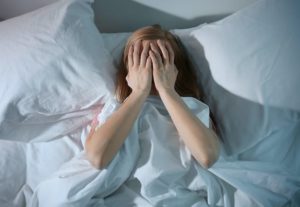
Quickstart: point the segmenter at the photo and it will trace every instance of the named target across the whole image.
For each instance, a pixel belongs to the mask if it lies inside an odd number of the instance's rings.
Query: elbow
[[[216,156],[206,156],[208,157],[203,158],[199,161],[202,167],[206,169],[208,169],[213,166],[216,161],[217,161],[218,157]]]
[[[208,169],[214,165],[217,161],[219,158],[219,146],[216,146],[216,148],[211,150],[211,151],[206,153],[206,154],[201,157],[203,158],[198,159],[199,162],[203,168]]]
[[[208,148],[208,150],[203,157],[201,164],[204,168],[208,169],[214,165],[217,161],[219,159],[220,151],[220,143],[216,134],[213,133],[213,139],[214,141],[210,148]]]
[[[106,166],[106,162],[104,161],[104,157],[103,153],[96,152],[92,149],[89,148],[87,144],[85,151],[87,159],[93,167],[99,170],[101,170],[105,168]]]
[[[101,157],[102,156],[95,156],[92,155],[88,156],[88,159],[91,165],[95,168],[99,170],[101,170],[105,168],[106,166]]]
[[[87,151],[86,152],[87,158],[91,165],[95,168],[99,170],[103,169],[104,167],[105,169],[105,164],[104,164],[102,156],[98,154]]]

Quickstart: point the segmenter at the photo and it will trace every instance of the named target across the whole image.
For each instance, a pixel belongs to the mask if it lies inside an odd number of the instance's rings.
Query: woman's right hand
[[[126,80],[129,86],[132,90],[132,92],[134,92],[148,96],[151,90],[152,76],[151,57],[150,59],[149,52],[149,41],[145,42],[144,41],[142,52],[141,49],[142,43],[143,42],[139,41],[129,47],[128,59],[127,63],[128,73],[126,77]]]

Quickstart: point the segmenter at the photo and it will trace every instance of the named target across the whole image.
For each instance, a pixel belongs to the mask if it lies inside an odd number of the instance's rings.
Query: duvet
[[[46,168],[36,167],[37,171],[32,171],[27,175],[36,178],[30,183],[25,183],[12,203],[6,202],[8,206],[20,206],[25,205],[35,207],[40,206],[44,207],[69,206],[101,206],[105,207],[114,206],[175,206],[184,207],[191,206],[195,207],[200,206],[296,206],[299,202],[299,191],[300,181],[299,177],[287,171],[280,166],[254,161],[240,161],[227,158],[223,150],[218,161],[208,170],[204,169],[197,163],[181,140],[162,102],[159,97],[150,96],[145,103],[130,133],[119,152],[105,169],[99,170],[93,168],[85,156],[84,149],[84,143],[91,126],[84,127],[81,131],[81,136],[68,137],[37,145],[18,143],[18,147],[22,150],[29,166],[39,165],[30,160],[35,154],[28,155],[29,149],[35,147],[32,151],[37,152],[43,150],[52,156],[58,155],[56,161],[44,160]],[[207,105],[193,98],[183,97],[184,101],[197,117],[207,126],[209,125],[209,109]],[[97,118],[102,123],[119,105],[112,99],[103,108]],[[39,176],[42,170],[49,169],[49,164],[51,171]],[[22,165],[26,171],[27,166]]]

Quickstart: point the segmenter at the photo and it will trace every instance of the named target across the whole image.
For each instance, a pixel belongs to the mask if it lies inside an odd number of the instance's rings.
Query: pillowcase
[[[299,79],[300,75],[299,64],[300,56],[299,27],[298,20],[300,16],[298,11],[300,4],[297,0],[262,0],[217,22],[205,25],[192,31],[183,41],[198,72],[199,80],[199,85],[205,93],[205,101],[209,106],[216,119],[220,135],[224,142],[224,147],[227,155],[244,160],[259,160],[283,163],[292,158],[295,152],[296,140],[300,138],[299,124],[300,106],[300,98],[298,90],[300,86]]]
[[[102,35],[104,43],[105,46],[113,58],[115,67],[118,68],[118,66],[120,62],[123,50],[125,46],[127,40],[131,33],[127,32],[123,32],[125,33],[102,33]]]
[[[52,4],[21,16],[4,21],[0,23],[0,92],[1,96],[0,111],[0,138],[28,141],[41,134],[41,130],[49,128],[49,123],[71,123],[67,126],[57,127],[52,126],[52,137],[63,134],[63,132],[82,125],[85,120],[75,120],[89,113],[89,109],[94,106],[101,107],[114,91],[114,79],[115,69],[110,55],[105,48],[102,38],[93,21],[94,14],[91,6],[92,0],[61,0]],[[35,126],[26,131],[29,126]],[[68,114],[67,118],[62,116]],[[80,114],[73,113],[80,111]]]

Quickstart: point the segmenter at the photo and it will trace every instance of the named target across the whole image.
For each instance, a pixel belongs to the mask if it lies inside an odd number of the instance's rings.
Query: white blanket
[[[146,206],[223,206],[227,207],[238,206],[296,206],[300,203],[299,199],[300,179],[292,172],[280,166],[269,163],[254,161],[239,161],[235,159],[229,160],[223,152],[217,163],[208,170],[203,169],[193,158],[181,140],[169,116],[160,99],[155,97],[149,97],[143,107],[138,119],[135,123],[131,132],[121,149],[106,169],[100,170],[93,168],[86,158],[78,132],[49,142],[31,143],[17,143],[2,141],[2,147],[7,146],[0,151],[2,157],[0,165],[1,169],[1,182],[10,179],[0,187],[0,198],[4,206],[21,206],[25,203],[29,206],[55,207],[60,206],[81,206]],[[192,98],[182,98],[196,116],[208,127],[209,121],[209,111],[206,105]],[[105,120],[116,108],[113,103],[109,103],[102,110],[99,119]],[[7,192],[7,188],[10,184],[23,183],[20,187],[19,192]],[[82,132],[83,143],[90,128],[88,125]],[[25,178],[14,176],[20,171],[27,171]],[[7,163],[16,163],[21,165],[10,165],[11,174],[8,169],[3,170]],[[25,157],[27,165],[20,162]]]

